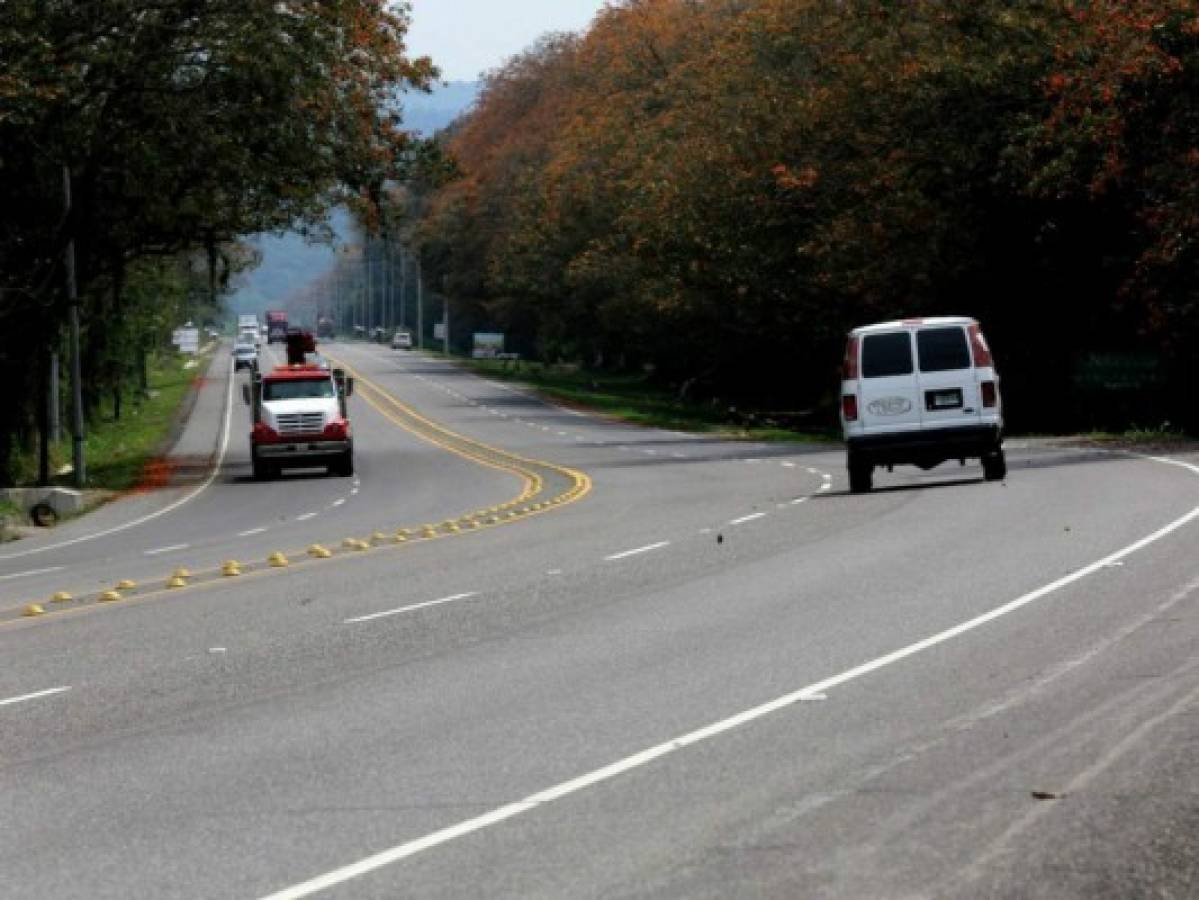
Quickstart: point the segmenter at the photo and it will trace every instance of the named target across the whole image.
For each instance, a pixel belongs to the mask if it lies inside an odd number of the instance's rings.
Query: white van
[[[976,320],[966,317],[933,317],[889,322],[855,328],[848,337],[842,377],[840,418],[847,449],[847,465],[852,493],[870,491],[874,467],[909,463],[928,470],[950,459],[980,458],[986,480],[1002,480],[1006,475],[999,379],[989,347]]]

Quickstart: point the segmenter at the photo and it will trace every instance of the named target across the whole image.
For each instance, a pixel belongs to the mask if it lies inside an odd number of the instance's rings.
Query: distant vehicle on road
[[[848,338],[843,371],[840,417],[847,449],[847,465],[851,492],[859,493],[871,490],[874,467],[909,463],[928,470],[950,459],[980,458],[986,480],[1001,480],[1007,475],[1003,448],[1003,420],[998,376],[990,350],[977,321],[966,317],[935,317],[886,322],[853,329]]]
[[[234,370],[238,371],[244,368],[254,371],[258,366],[258,350],[252,341],[239,341],[235,346],[233,352]]]
[[[268,343],[285,342],[288,330],[288,317],[286,312],[278,310],[270,310],[265,313],[267,328],[267,337]]]
[[[335,331],[333,319],[327,316],[322,316],[317,319],[316,334],[317,338],[331,340],[335,335]]]
[[[396,350],[400,349],[409,350],[413,347],[412,335],[407,330],[398,330],[393,336],[391,343],[391,349]]]

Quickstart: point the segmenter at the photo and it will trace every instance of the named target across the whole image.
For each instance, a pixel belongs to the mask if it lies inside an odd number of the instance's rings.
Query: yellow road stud
[[[397,531],[394,535],[392,540],[396,543],[404,543],[409,540],[408,536],[405,529],[405,531]]]
[[[121,600],[122,596],[118,591],[110,590],[100,594],[97,599],[101,602],[113,602]]]
[[[176,576],[169,579],[166,586],[170,589],[175,589],[182,588],[187,586],[187,579]]]
[[[332,554],[331,551],[319,544],[314,544],[308,548],[307,552],[310,557],[321,559],[331,558]]]
[[[241,564],[234,560],[227,560],[222,567],[222,574],[227,577],[239,576],[241,573]]]
[[[122,591],[135,589],[137,585],[134,581],[126,579],[119,581],[115,587],[116,590]]]
[[[270,555],[267,560],[270,566],[275,567],[286,567],[290,564],[287,558],[282,552],[275,552]]]
[[[172,578],[186,579],[191,577],[191,574],[189,570],[185,568],[177,568],[172,574]]]
[[[386,541],[387,537],[382,531],[377,531],[372,534],[371,541],[379,543]]]
[[[46,614],[44,609],[40,604],[30,603],[24,609],[22,615],[28,617],[33,617]]]
[[[68,602],[73,600],[73,595],[65,591],[60,591],[51,596],[51,602]]]

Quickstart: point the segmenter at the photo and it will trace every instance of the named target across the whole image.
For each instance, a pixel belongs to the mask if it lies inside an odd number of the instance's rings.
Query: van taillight
[[[975,367],[986,368],[993,367],[993,359],[986,340],[981,331],[980,327],[977,323],[973,323],[968,328],[970,343],[973,355]]]
[[[996,383],[992,381],[985,381],[981,383],[981,390],[982,406],[989,408],[997,406],[997,390]]]
[[[848,338],[843,365],[843,379],[848,380],[856,379],[858,376],[858,339],[855,335]]]
[[[849,422],[856,421],[858,417],[858,408],[856,395],[848,394],[842,396],[842,410],[844,419]]]

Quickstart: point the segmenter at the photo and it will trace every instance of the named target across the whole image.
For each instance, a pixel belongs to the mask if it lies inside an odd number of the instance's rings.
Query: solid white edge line
[[[762,518],[768,514],[765,512],[756,512],[758,513],[751,514],[729,521],[728,525],[738,525]]]
[[[19,578],[51,573],[63,570],[64,566],[54,566],[45,568],[10,574],[0,576],[0,581],[15,579]]]
[[[653,544],[621,552],[604,557],[605,561],[613,561],[623,559],[631,556],[648,552],[668,546],[671,541],[662,541]]]
[[[1101,559],[981,615],[885,655],[762,704],[655,746],[507,805],[373,855],[305,882],[265,896],[260,900],[298,900],[437,846],[480,830],[610,779],[684,748],[709,739],[805,700],[824,698],[828,691],[938,645],[991,622],[1038,600],[1144,548],[1199,518],[1199,506],[1149,535]],[[1153,460],[1181,466],[1199,474],[1199,467],[1178,461],[1146,457]]]
[[[478,596],[478,592],[466,592],[434,600],[411,605],[396,609],[365,615],[344,620],[342,624],[351,624],[364,622],[452,602],[470,598]]]
[[[0,557],[0,561],[8,560],[41,553],[100,538],[138,526],[167,514],[189,502],[208,488],[220,473],[226,453],[229,441],[233,388],[236,374],[230,369],[229,380],[225,406],[225,416],[222,427],[221,447],[217,458],[207,479],[193,491],[164,508],[155,512],[115,527],[62,542]]]
[[[30,700],[61,693],[71,690],[71,686],[62,686],[32,693],[8,698],[0,700],[0,706],[12,705]]]

